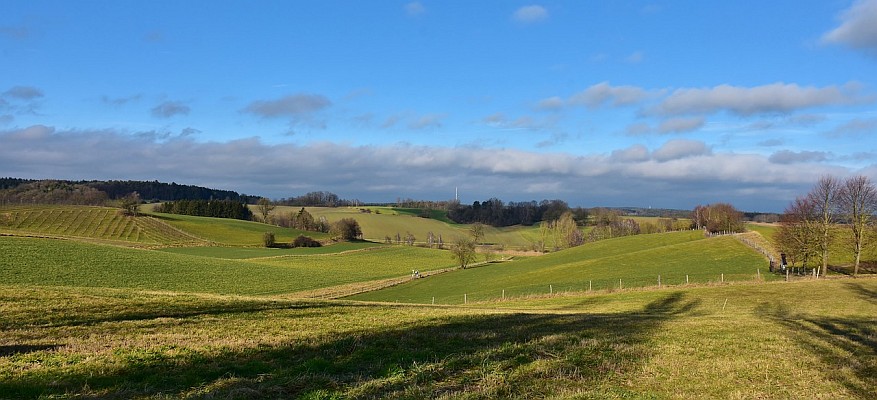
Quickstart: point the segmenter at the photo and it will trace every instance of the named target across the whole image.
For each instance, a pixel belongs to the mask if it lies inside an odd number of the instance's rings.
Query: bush
[[[272,232],[265,232],[263,236],[263,242],[266,248],[267,247],[274,247],[276,243],[275,234]]]
[[[309,237],[302,235],[300,235],[294,239],[291,244],[291,247],[295,248],[300,247],[321,247],[321,243]]]
[[[352,218],[344,218],[332,224],[330,232],[334,240],[356,240],[362,238],[362,231],[357,221]]]

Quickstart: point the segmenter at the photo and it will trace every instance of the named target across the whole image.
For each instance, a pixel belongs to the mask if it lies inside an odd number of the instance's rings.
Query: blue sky
[[[0,175],[31,178],[163,180],[281,198],[321,189],[365,201],[393,201],[398,198],[450,199],[458,186],[463,202],[497,197],[509,201],[561,198],[573,205],[687,208],[724,200],[746,210],[779,211],[824,174],[877,176],[877,1],[830,1],[551,1],[537,2],[487,1],[254,1],[6,1],[0,22]]]

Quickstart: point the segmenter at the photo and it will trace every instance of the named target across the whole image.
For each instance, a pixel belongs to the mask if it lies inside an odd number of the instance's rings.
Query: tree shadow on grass
[[[877,321],[873,318],[855,318],[819,317],[793,313],[787,307],[773,307],[764,305],[757,310],[760,314],[787,328],[791,335],[787,338],[781,338],[777,340],[794,340],[803,348],[818,356],[824,366],[818,373],[842,385],[858,398],[873,399],[877,388]],[[872,290],[865,288],[860,288],[868,293]]]
[[[146,321],[161,318],[186,319],[208,316],[217,316],[278,310],[299,310],[329,308],[331,304],[318,302],[288,301],[279,301],[273,302],[258,300],[249,301],[242,300],[236,301],[211,302],[207,304],[195,304],[182,301],[178,303],[163,303],[157,307],[149,303],[132,306],[126,306],[121,310],[97,310],[87,309],[80,312],[66,312],[62,315],[35,315],[24,318],[0,318],[0,329],[6,330],[19,329],[26,329],[31,326],[48,327],[68,327],[91,326],[105,323]]]
[[[469,314],[426,318],[400,326],[371,328],[337,337],[281,346],[222,351],[207,356],[200,352],[132,354],[125,358],[121,368],[99,373],[83,372],[47,377],[53,384],[47,385],[44,376],[19,376],[0,383],[0,392],[17,397],[72,395],[79,397],[125,398],[143,396],[257,398],[432,398],[443,396],[481,398],[514,397],[543,397],[559,393],[577,393],[592,396],[621,396],[637,394],[636,389],[625,383],[626,377],[650,358],[652,336],[665,322],[691,311],[698,303],[684,300],[680,292],[653,301],[637,312],[614,314]]]
[[[845,286],[846,288],[855,293],[861,298],[865,300],[873,303],[877,303],[877,290],[869,288],[864,285],[860,283],[847,283]]]
[[[54,343],[49,345],[0,345],[0,357],[2,357],[19,354],[26,354],[35,352],[44,351],[54,350],[62,346]]]

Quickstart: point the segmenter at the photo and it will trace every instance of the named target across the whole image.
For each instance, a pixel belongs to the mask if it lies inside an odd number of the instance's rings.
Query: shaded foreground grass
[[[877,312],[877,280],[840,280],[781,284],[740,285],[706,289],[666,290],[593,296],[570,296],[535,301],[502,303],[506,309],[399,306],[343,302],[298,301],[81,289],[0,287],[0,397],[218,398],[494,398],[498,397],[631,398],[868,398],[877,388],[877,331],[873,317]]]

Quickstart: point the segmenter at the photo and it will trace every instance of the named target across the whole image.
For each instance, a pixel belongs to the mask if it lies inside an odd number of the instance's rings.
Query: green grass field
[[[333,208],[310,207],[306,210],[316,218],[323,216],[330,221],[334,221],[344,218],[355,218],[362,228],[364,238],[372,241],[383,242],[388,235],[394,240],[397,233],[403,237],[409,232],[415,236],[417,242],[425,243],[429,231],[437,236],[441,235],[444,243],[451,243],[456,237],[469,236],[469,225],[455,224],[448,220],[440,211],[433,211],[431,218],[419,218],[419,210],[413,209],[382,207],[368,207],[373,213],[366,213],[360,212],[360,208],[351,207]],[[538,227],[517,226],[498,228],[485,225],[484,230],[485,236],[483,240],[486,243],[501,244],[509,248],[516,248],[520,249],[529,248],[532,242],[537,239]],[[277,207],[276,212],[296,212],[301,208],[291,207]]]
[[[504,398],[871,398],[877,388],[877,322],[877,280],[865,279],[656,290],[507,302],[492,308],[373,305],[347,302],[305,301],[137,292],[128,290],[0,286],[0,397],[9,398],[461,398],[473,399]]]
[[[262,246],[264,232],[274,232],[277,242],[290,242],[299,235],[305,235],[317,240],[323,240],[328,238],[327,234],[316,232],[308,232],[255,222],[230,219],[200,217],[170,214],[152,213],[155,217],[179,229],[190,233],[205,240],[226,245],[239,246]]]
[[[704,239],[701,232],[687,231],[660,234],[632,236],[601,241],[539,257],[453,272],[378,291],[360,294],[350,298],[356,300],[430,303],[457,304],[467,301],[493,300],[504,296],[515,297],[555,292],[618,289],[620,279],[622,288],[657,286],[660,274],[662,286],[686,284],[686,274],[689,283],[717,283],[722,281],[755,280],[760,273],[762,279],[777,279],[768,273],[767,261],[732,237]]]
[[[67,240],[9,237],[0,237],[0,281],[6,284],[55,286],[125,288],[147,290],[225,294],[276,295],[365,281],[376,280],[409,275],[412,269],[427,271],[453,266],[453,261],[447,252],[406,246],[387,246],[366,251],[316,255],[294,255],[292,249],[283,256],[242,260],[198,256],[160,251],[125,248],[85,243]],[[241,256],[240,249],[233,249],[230,256]]]
[[[549,254],[436,275],[352,298],[382,302],[295,300],[291,296],[406,276],[415,268],[425,272],[454,265],[448,251],[364,242],[342,243],[315,249],[259,249],[267,224],[170,215],[120,219],[114,209],[63,207],[7,208],[0,209],[0,234],[0,254],[0,398],[300,398],[307,399],[386,398],[492,399],[497,398],[848,398],[871,399],[877,388],[877,278],[829,279],[778,282],[766,272],[766,261],[732,237],[704,238],[700,232],[679,232],[616,238]],[[442,226],[465,235],[467,227],[411,216],[412,210],[386,209],[387,226]],[[157,226],[140,228],[145,232],[168,230],[184,238],[130,234],[147,220]],[[512,227],[497,235],[535,235],[536,230]],[[282,240],[290,240],[298,231],[276,231]],[[753,280],[760,266],[762,280]],[[687,274],[692,285],[681,285]],[[659,273],[664,287],[656,288]],[[615,289],[619,278],[625,290]]]
[[[241,247],[174,247],[158,249],[164,252],[179,254],[228,259],[249,259],[271,257],[299,256],[333,254],[343,252],[363,250],[383,246],[382,244],[371,242],[342,242],[326,246],[310,248],[263,248]]]

